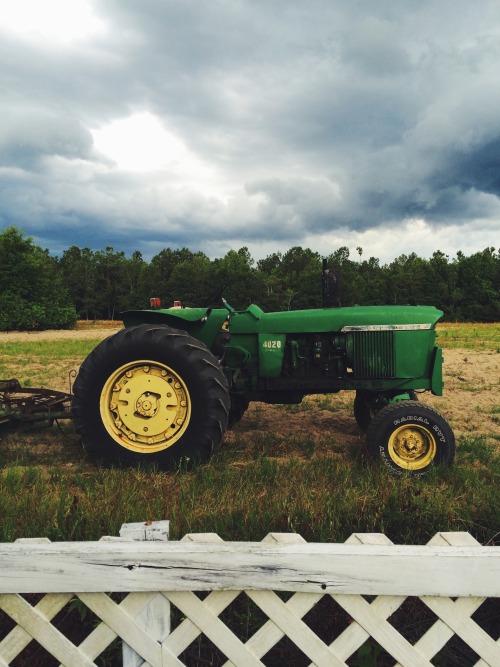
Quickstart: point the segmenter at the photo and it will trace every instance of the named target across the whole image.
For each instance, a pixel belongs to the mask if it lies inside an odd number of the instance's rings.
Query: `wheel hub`
[[[389,451],[392,459],[399,466],[411,470],[416,470],[421,469],[427,466],[434,460],[437,449],[436,441],[432,433],[424,427],[413,424],[399,427],[391,436],[389,440]]]
[[[190,397],[186,386],[178,374],[163,364],[147,361],[137,361],[125,365],[115,371],[109,378],[102,391],[100,405],[104,425],[112,437],[122,446],[137,452],[157,452],[172,446],[182,435],[188,426],[191,410]]]
[[[153,394],[149,392],[145,392],[144,394],[140,396],[137,400],[136,409],[136,414],[145,417],[153,417],[158,412],[160,395],[156,394]]]

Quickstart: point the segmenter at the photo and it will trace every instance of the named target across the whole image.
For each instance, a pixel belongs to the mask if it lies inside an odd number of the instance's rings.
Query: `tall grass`
[[[308,541],[343,542],[352,532],[383,532],[397,543],[425,543],[437,531],[468,530],[481,542],[500,541],[495,535],[500,528],[500,458],[482,438],[461,438],[457,463],[450,469],[436,471],[423,480],[391,477],[383,467],[365,461],[339,456],[278,459],[262,454],[251,460],[241,460],[237,447],[224,449],[208,464],[190,471],[180,470],[174,474],[142,469],[109,469],[93,467],[84,461],[80,464],[38,465],[20,452],[0,450],[0,460],[3,465],[0,480],[0,541],[12,541],[19,537],[46,536],[53,540],[93,540],[107,534],[117,534],[123,522],[171,519],[174,540],[189,532],[216,532],[226,540],[261,540],[269,532],[298,532]],[[76,456],[76,442],[70,446]]]
[[[81,362],[100,341],[100,339],[62,339],[60,340],[41,340],[10,342],[1,342],[0,347],[0,379],[17,378],[23,386],[31,387],[38,386],[53,388],[59,388],[62,382],[65,382],[69,372],[77,367]]]
[[[25,358],[29,357],[34,358],[39,362],[60,360],[77,358],[82,359],[100,342],[100,338],[85,339],[69,338],[68,339],[46,340],[18,341],[9,341],[0,343],[0,357],[10,358],[13,362],[24,364]]]
[[[493,323],[489,324],[479,323],[468,324],[452,323],[439,323],[437,327],[439,345],[446,348],[460,348],[482,350],[495,350],[500,353],[500,323]]]

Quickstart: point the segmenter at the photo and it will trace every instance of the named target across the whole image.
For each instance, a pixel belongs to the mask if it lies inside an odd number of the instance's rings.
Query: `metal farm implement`
[[[32,422],[48,421],[51,425],[55,420],[71,418],[71,407],[72,395],[67,393],[50,389],[22,387],[17,378],[7,380],[0,380],[0,424],[8,422]]]

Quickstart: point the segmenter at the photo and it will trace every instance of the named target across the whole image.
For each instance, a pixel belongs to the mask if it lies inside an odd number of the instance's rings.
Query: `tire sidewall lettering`
[[[424,417],[410,416],[407,417],[403,416],[403,417],[393,420],[394,427],[395,426],[397,426],[403,423],[413,422],[417,422],[422,423],[429,426],[430,424],[428,419]]]
[[[446,436],[442,431],[437,424],[431,424],[428,419],[424,417],[410,416],[405,416],[393,420],[393,425],[396,427],[402,424],[406,424],[417,423],[424,424],[432,429],[437,437],[442,443],[446,443]]]
[[[379,445],[379,452],[380,458],[385,467],[386,467],[390,470],[391,474],[395,474],[401,477],[408,475],[410,471],[405,470],[394,464],[386,449]],[[425,476],[427,468],[422,469],[424,470],[418,471],[411,471],[412,477],[416,477]]]
[[[444,434],[439,427],[435,424],[434,424],[432,428],[435,432],[437,437],[438,437],[441,442],[446,443],[446,438]]]

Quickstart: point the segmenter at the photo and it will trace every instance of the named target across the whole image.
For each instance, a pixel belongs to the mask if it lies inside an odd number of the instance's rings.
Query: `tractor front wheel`
[[[381,394],[373,391],[365,390],[357,390],[354,401],[353,409],[355,419],[360,429],[365,433],[375,415],[383,408],[389,404],[391,394]],[[418,401],[417,393],[411,389],[407,394],[409,400]]]
[[[240,395],[232,394],[231,397],[231,403],[229,415],[228,428],[231,429],[239,422],[244,415],[249,405],[248,399]]]
[[[82,365],[74,385],[73,418],[86,450],[97,459],[110,463],[122,464],[147,463],[163,468],[174,468],[180,464],[206,461],[221,441],[227,426],[229,407],[229,398],[227,381],[218,361],[202,343],[184,332],[162,325],[141,325],[121,331],[105,340],[92,351]]]
[[[414,476],[425,475],[435,464],[452,465],[455,453],[455,440],[453,432],[444,418],[433,408],[415,401],[400,401],[383,408],[375,415],[368,427],[366,437],[367,448],[375,458],[380,458],[393,472],[410,474]]]

